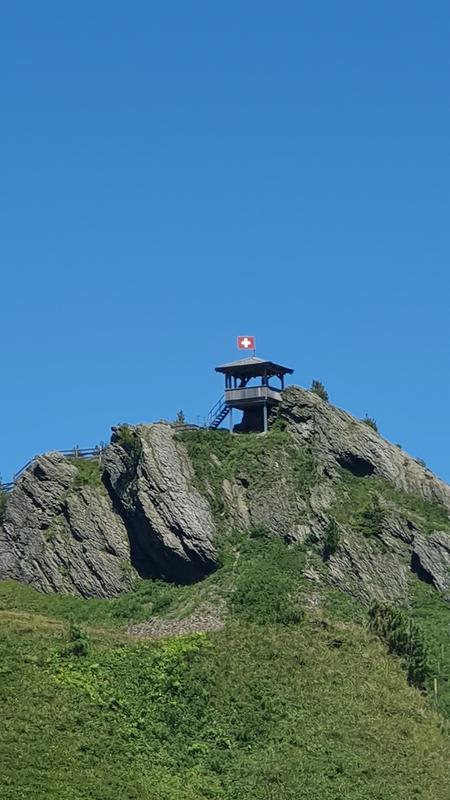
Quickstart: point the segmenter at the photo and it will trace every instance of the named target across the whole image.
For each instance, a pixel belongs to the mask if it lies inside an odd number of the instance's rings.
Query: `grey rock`
[[[355,475],[377,475],[387,480],[396,488],[419,496],[427,500],[441,502],[450,512],[450,487],[431,473],[428,469],[395,445],[386,440],[364,422],[356,419],[346,412],[336,408],[313,393],[296,387],[291,387],[284,392],[280,415],[286,419],[290,429],[299,443],[308,444],[312,449],[318,461],[329,475],[333,475],[333,468],[340,466],[350,470]]]
[[[446,532],[437,532],[432,533],[428,538],[419,534],[415,536],[412,557],[412,568],[422,579],[431,583],[441,592],[447,592],[450,588],[450,534]]]
[[[405,602],[408,596],[408,584],[409,562],[399,557],[398,553],[392,552],[386,549],[381,549],[378,542],[359,537],[354,534],[346,533],[336,553],[329,558],[329,579],[331,584],[366,604],[370,603],[374,599]]]
[[[176,434],[179,429],[167,423],[148,425],[114,429],[112,441],[104,453],[102,486],[76,488],[77,466],[57,452],[40,457],[20,479],[9,497],[0,536],[0,578],[16,578],[44,591],[72,592],[83,596],[110,597],[129,588],[137,575],[163,577],[183,583],[201,578],[217,566],[216,523],[224,532],[260,526],[289,543],[306,543],[317,561],[337,493],[337,483],[342,467],[359,476],[379,476],[398,489],[441,504],[450,511],[450,488],[427,469],[366,425],[307,391],[293,387],[283,393],[280,414],[290,435],[267,447],[255,448],[231,476],[226,454],[211,455],[212,481],[200,493],[186,447]],[[369,538],[342,525],[339,547],[317,575],[327,574],[330,583],[366,603],[374,598],[407,601],[410,569],[442,591],[450,590],[450,533],[435,532],[425,538],[413,513],[414,520],[388,499],[385,503],[382,528]],[[216,498],[217,486],[222,486],[222,497]]]
[[[78,470],[69,460],[56,452],[37,458],[31,469],[24,473],[8,499],[4,522],[0,530],[0,578],[17,579],[43,591],[56,591],[78,594],[85,597],[110,597],[130,587],[133,576],[127,532],[120,515],[116,512],[104,487],[86,487],[77,489],[73,486]]]
[[[182,582],[186,582],[203,576],[217,565],[217,557],[214,542],[215,527],[208,501],[195,489],[193,470],[183,444],[174,438],[174,430],[169,424],[158,424],[152,425],[140,425],[128,429],[129,433],[135,440],[135,450],[129,453],[118,435],[113,436],[113,442],[107,449],[105,456],[105,470],[111,489],[120,503],[130,535],[133,561],[142,576],[159,575]]]

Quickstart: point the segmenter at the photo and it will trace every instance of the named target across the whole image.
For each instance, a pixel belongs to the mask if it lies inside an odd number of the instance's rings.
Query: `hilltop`
[[[194,429],[167,424],[118,426],[100,460],[69,459],[56,452],[42,456],[23,474],[8,499],[0,531],[0,578],[15,578],[44,591],[70,592],[86,597],[111,597],[131,587],[137,576],[168,579],[185,584],[204,577],[218,567],[218,544],[232,530],[246,531],[258,525],[287,543],[301,542],[314,555],[323,549],[330,520],[336,523],[338,541],[327,562],[327,581],[365,602],[373,598],[407,601],[409,572],[413,571],[443,593],[450,588],[450,487],[435,477],[424,465],[381,437],[373,428],[303,389],[287,389],[266,436]]]
[[[114,427],[111,443],[95,460],[72,459],[55,452],[40,456],[21,477],[2,507],[0,534],[0,614],[3,680],[1,694],[5,723],[0,742],[5,797],[112,798],[282,798],[368,800],[412,797],[445,800],[450,796],[449,740],[450,488],[420,462],[378,434],[372,426],[336,408],[313,393],[294,387],[285,390],[266,434],[239,434],[165,423]]]

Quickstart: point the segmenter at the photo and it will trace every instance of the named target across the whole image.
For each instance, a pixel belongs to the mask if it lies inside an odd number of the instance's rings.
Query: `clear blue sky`
[[[445,0],[296,2],[150,2],[146,1],[3,2],[0,29],[0,181],[1,361],[0,468],[4,481],[33,454],[54,448],[91,445],[109,438],[111,424],[173,418],[180,407],[191,420],[204,416],[221,392],[223,383],[212,367],[237,356],[236,334],[256,334],[258,354],[295,367],[295,382],[308,387],[313,377],[324,381],[333,402],[355,414],[375,417],[383,434],[418,456],[449,481],[450,378],[449,374],[450,218],[450,5]]]

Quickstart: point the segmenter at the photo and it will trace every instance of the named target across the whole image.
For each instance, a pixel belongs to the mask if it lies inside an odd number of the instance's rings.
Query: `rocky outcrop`
[[[8,500],[0,535],[0,578],[16,578],[44,591],[72,592],[84,596],[109,597],[129,588],[136,576],[164,578],[182,583],[202,578],[217,566],[217,532],[248,529],[283,537],[287,543],[302,542],[316,560],[315,575],[324,575],[331,584],[366,603],[375,598],[406,602],[411,571],[443,592],[450,592],[450,487],[399,448],[383,439],[372,428],[303,389],[291,388],[285,391],[277,415],[277,431],[256,438],[230,437],[227,432],[191,432],[195,439],[177,436],[175,427],[166,423],[114,428],[111,444],[103,452],[102,463],[93,482],[79,464],[55,452],[39,458],[19,480]],[[369,526],[359,525],[351,508],[339,516],[335,509],[353,503],[353,496],[345,494],[363,487],[368,502],[387,484],[399,491],[381,498],[380,508],[368,506]],[[317,564],[331,517],[339,520],[339,544],[329,556],[324,570]],[[396,501],[412,495],[418,499],[429,515],[422,526],[420,513]],[[344,471],[364,480],[360,482],[353,477],[343,480]],[[432,532],[436,519],[443,528]],[[370,480],[371,475],[387,482]]]
[[[280,413],[299,442],[311,446],[317,462],[332,475],[334,467],[340,466],[359,476],[377,475],[390,482],[395,488],[443,504],[450,512],[450,487],[434,476],[432,472],[397,446],[384,439],[366,423],[356,419],[346,412],[336,408],[313,393],[293,386],[284,392]]]
[[[193,486],[191,466],[181,443],[175,443],[171,425],[158,424],[127,429],[122,438],[116,433],[111,444],[104,453],[100,479],[93,485],[81,485],[76,463],[55,452],[39,457],[20,479],[8,499],[6,513],[0,532],[0,579],[13,578],[30,584],[43,591],[71,592],[86,597],[110,597],[131,587],[135,576],[157,576],[185,583],[202,577],[216,566],[216,554],[213,540],[215,528],[208,503]]]
[[[330,558],[328,565],[328,578],[331,584],[364,603],[368,604],[374,599],[405,603],[408,599],[409,579],[411,568],[411,553],[417,531],[412,524],[397,515],[393,514],[384,518],[384,522],[377,535],[366,537],[353,531],[341,528],[339,548]]]
[[[435,588],[442,592],[448,592],[450,589],[450,534],[447,532],[437,532],[432,533],[428,538],[422,535],[417,535],[414,540],[414,545],[412,555],[412,568],[418,575],[421,579],[433,584]]]
[[[130,588],[132,573],[128,535],[121,517],[114,508],[111,499],[103,486],[76,488],[77,467],[57,452],[37,458],[32,468],[23,474],[8,500],[3,526],[0,530],[0,577],[18,579],[43,591],[55,591],[75,593],[85,597],[108,597]]]
[[[408,595],[408,583],[409,565],[394,552],[380,550],[379,546],[374,542],[345,535],[336,554],[330,558],[329,567],[329,579],[332,584],[348,594],[367,604],[373,599],[386,600],[394,602],[406,602]]]
[[[128,439],[116,431],[111,445],[105,453],[105,471],[109,485],[120,505],[129,530],[134,562],[142,575],[158,575],[182,582],[187,582],[203,576],[216,566],[216,553],[213,540],[215,529],[210,508],[207,501],[194,486],[192,467],[182,444],[174,441],[174,430],[170,425],[158,424],[150,426],[141,425],[128,430]]]

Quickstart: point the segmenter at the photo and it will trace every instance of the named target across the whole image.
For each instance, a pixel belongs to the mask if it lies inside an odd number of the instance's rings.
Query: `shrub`
[[[366,413],[366,415],[362,421],[376,432],[378,432],[378,426],[375,420],[376,419],[369,417]]]
[[[331,518],[325,529],[323,552],[323,558],[326,562],[334,552],[335,553],[339,545],[339,530],[338,525],[335,519]]]
[[[369,505],[366,506],[359,515],[359,519],[358,530],[366,537],[377,536],[381,531],[383,527],[385,518],[385,514],[379,502],[378,496],[374,495],[370,499]]]
[[[324,386],[322,382],[318,380],[313,380],[310,389],[310,391],[319,396],[323,400],[327,402],[329,398],[328,393]]]
[[[132,463],[136,465],[138,462],[142,453],[142,444],[134,429],[127,425],[124,424],[119,426],[116,432],[117,441],[129,456]]]
[[[248,550],[241,553],[241,571],[238,575],[235,590],[231,600],[232,609],[236,615],[247,621],[262,624],[280,623],[285,624],[297,624],[304,616],[297,594],[298,586],[299,563],[303,556],[295,548],[289,549],[281,540],[267,539],[264,529],[255,527],[252,535],[257,537],[249,541]]]
[[[2,524],[4,517],[6,509],[7,499],[7,492],[3,489],[0,486],[0,524]]]
[[[97,459],[91,458],[71,458],[70,461],[77,467],[77,475],[75,476],[74,483],[75,488],[80,488],[84,486],[89,486],[96,487],[101,485],[102,473],[102,469]]]
[[[63,656],[68,656],[83,657],[87,656],[90,650],[90,641],[87,632],[82,628],[71,621],[69,625],[68,642],[63,651]]]
[[[398,655],[404,660],[407,670],[409,683],[423,689],[430,675],[430,669],[428,647],[420,627],[409,615],[406,610],[388,603],[373,601],[369,609],[369,629],[386,643],[389,652]]]

